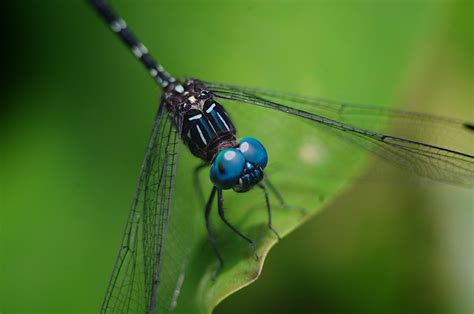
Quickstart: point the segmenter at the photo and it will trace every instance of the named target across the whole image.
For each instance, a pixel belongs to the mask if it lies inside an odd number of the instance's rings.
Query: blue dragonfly
[[[204,215],[209,240],[218,261],[218,270],[223,267],[224,262],[209,221],[212,206],[217,198],[218,213],[223,222],[237,235],[249,244],[257,260],[256,244],[227,219],[224,209],[223,190],[231,189],[238,193],[246,192],[256,187],[264,192],[269,228],[279,239],[279,234],[273,227],[269,193],[273,194],[282,206],[287,206],[282,196],[264,172],[269,159],[266,149],[260,141],[252,137],[237,139],[235,126],[220,101],[236,102],[282,112],[321,127],[347,141],[420,176],[447,183],[470,187],[474,187],[474,155],[435,143],[427,143],[415,138],[386,134],[350,123],[361,117],[403,122],[405,126],[418,128],[443,130],[449,140],[451,134],[462,140],[471,140],[474,133],[474,124],[453,119],[406,111],[387,109],[372,106],[349,104],[256,88],[209,82],[196,79],[177,80],[154,60],[145,46],[132,34],[124,20],[119,17],[104,0],[87,0],[147,70],[162,92],[161,100],[153,124],[148,146],[141,168],[136,189],[119,251],[102,305],[101,312],[140,312],[155,313],[158,307],[158,293],[168,224],[171,211],[179,144],[180,140],[188,147],[191,153],[203,162],[194,173],[195,184],[201,195],[202,188],[198,185],[197,174],[209,166],[209,176],[213,186],[205,206]]]

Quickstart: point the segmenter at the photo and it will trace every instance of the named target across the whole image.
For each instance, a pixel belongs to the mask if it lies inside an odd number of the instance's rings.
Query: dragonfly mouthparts
[[[260,182],[261,182],[264,177],[264,173],[262,168],[258,166],[252,164],[248,162],[246,162],[244,170],[236,185],[232,189],[236,192],[240,193],[249,191],[249,190]]]

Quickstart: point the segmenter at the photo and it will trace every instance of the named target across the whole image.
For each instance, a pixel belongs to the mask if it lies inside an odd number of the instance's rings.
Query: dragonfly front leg
[[[196,166],[193,172],[193,183],[197,192],[199,201],[201,205],[204,204],[204,195],[202,187],[201,182],[199,179],[199,175],[202,169],[206,168],[209,165],[206,163],[201,163],[200,165]]]
[[[216,270],[214,271],[213,278],[215,278],[216,274],[223,268],[224,262],[217,245],[216,238],[215,240],[214,234],[211,227],[209,218],[212,206],[212,203],[214,199],[216,192],[217,188],[213,187],[207,203],[205,209],[205,220],[208,237],[209,240],[217,258],[219,262],[219,264]]]
[[[273,228],[272,221],[272,212],[269,197],[268,192],[266,188],[263,184],[258,184],[258,187],[263,190],[265,198],[268,215],[268,228],[275,234],[279,241],[280,240],[281,240],[280,236],[277,231]]]
[[[302,207],[292,205],[288,205],[283,198],[281,194],[271,182],[269,179],[267,173],[264,178],[265,185],[267,186],[269,191],[272,193],[279,203],[281,208],[290,209],[294,209],[298,210],[303,213],[305,213],[306,209]],[[320,200],[322,200],[321,198],[320,196]]]
[[[226,219],[224,211],[223,202],[223,198],[222,189],[217,189],[218,197],[218,209],[219,215],[224,223],[235,233],[240,237],[246,241],[251,247],[256,260],[258,260],[259,256],[257,255],[255,243],[249,238],[243,234]]]

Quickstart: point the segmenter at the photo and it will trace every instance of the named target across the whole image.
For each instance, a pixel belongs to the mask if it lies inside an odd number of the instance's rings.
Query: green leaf
[[[6,137],[5,167],[2,171],[6,195],[2,219],[2,272],[1,311],[10,312],[96,312],[102,299],[121,235],[157,101],[157,90],[147,74],[84,2],[65,2],[59,15],[56,3],[24,6],[12,15],[23,28],[15,28],[15,38],[22,38],[18,51],[31,52],[28,58],[14,53],[11,83],[15,87],[5,91],[6,105],[1,135]],[[199,2],[117,1],[112,2],[134,31],[169,72],[179,76],[190,74],[199,78],[369,103],[391,103],[424,25],[432,14],[433,6],[428,4],[387,4],[308,2],[280,2],[270,5],[264,1],[216,2],[209,6]],[[169,310],[177,294],[177,313],[209,313],[224,298],[256,279],[272,246],[278,243],[268,228],[265,203],[261,190],[240,194],[225,192],[225,207],[230,221],[256,242],[260,260],[255,262],[250,248],[219,221],[214,208],[212,225],[226,265],[214,282],[211,278],[217,263],[206,237],[203,209],[190,177],[198,161],[182,146],[159,296],[162,313]],[[316,214],[347,185],[367,157],[365,153],[335,139],[320,129],[286,114],[224,102],[238,129],[238,136],[256,136],[266,145],[270,158],[267,174],[288,204],[307,209],[304,213],[293,208],[281,208],[272,196],[274,226],[283,237]],[[200,176],[205,192],[209,193],[210,183],[205,172]]]
[[[161,312],[166,312],[179,292],[176,312],[209,313],[221,300],[257,279],[262,269],[266,257],[272,246],[277,243],[277,239],[267,226],[268,217],[263,191],[254,189],[246,193],[224,192],[224,201],[226,216],[235,226],[256,243],[259,259],[256,260],[248,244],[232,232],[219,219],[214,205],[212,220],[218,245],[225,262],[224,267],[213,281],[213,274],[217,267],[217,260],[207,240],[204,218],[204,204],[200,202],[195,188],[190,177],[197,162],[184,147],[181,147],[181,159],[178,164],[177,181],[164,260],[162,281],[159,293]],[[289,207],[281,207],[274,195],[270,198],[273,214],[273,225],[282,238],[319,211],[326,200],[339,191],[357,169],[365,153],[325,133],[323,128],[284,114],[240,104],[227,103],[226,107],[234,119],[237,126],[241,126],[239,136],[254,136],[260,139],[267,148],[270,158],[266,173],[273,184],[280,192]],[[211,188],[207,169],[201,176],[201,183],[207,196]],[[262,120],[262,115],[268,118]]]

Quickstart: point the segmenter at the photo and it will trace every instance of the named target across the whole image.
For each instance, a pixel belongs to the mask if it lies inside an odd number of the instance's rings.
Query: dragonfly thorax
[[[177,82],[168,88],[164,94],[162,99],[176,126],[179,131],[184,142],[193,154],[209,163],[219,151],[237,145],[237,141],[235,136],[236,130],[229,116],[225,110],[218,102],[214,100],[213,95],[201,81],[189,79],[183,84]]]

